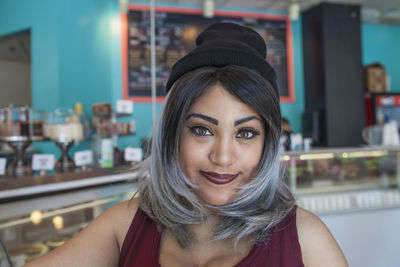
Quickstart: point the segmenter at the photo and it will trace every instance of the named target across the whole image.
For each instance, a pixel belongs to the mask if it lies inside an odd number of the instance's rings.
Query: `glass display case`
[[[9,266],[20,266],[40,256],[45,254],[61,245],[80,231],[91,221],[108,208],[123,201],[131,198],[136,191],[136,186],[134,182],[125,181],[115,184],[98,185],[98,186],[84,189],[85,185],[84,179],[82,179],[81,188],[76,190],[57,193],[49,191],[50,195],[29,196],[31,199],[12,201],[0,202],[0,243],[3,244],[0,255],[0,267]],[[117,178],[118,174],[107,176],[110,177],[115,176]]]
[[[307,152],[301,151],[288,152],[282,159],[287,167],[288,182],[295,195],[298,205],[311,211],[321,219],[329,229],[341,248],[350,266],[359,267],[388,266],[398,266],[398,253],[400,245],[400,240],[395,237],[400,235],[398,224],[400,220],[400,163],[399,159],[400,147],[368,147],[355,148],[316,149]]]
[[[38,186],[35,180],[26,186],[27,182],[17,178],[13,183],[18,183],[13,186],[0,183],[0,241],[7,250],[0,248],[0,267],[11,266],[9,261],[13,261],[13,266],[20,266],[24,263],[52,250],[72,237],[107,208],[132,197],[136,189],[136,184],[130,179],[135,175],[129,172],[107,173],[89,178],[78,176],[59,181],[60,177],[48,178],[49,183]],[[362,223],[362,219],[355,219],[354,212],[365,216],[370,213],[385,210],[389,217],[393,215],[392,209],[400,210],[400,147],[365,147],[365,148],[317,149],[306,152],[302,151],[287,152],[282,158],[282,162],[286,167],[288,185],[295,195],[298,205],[310,210],[320,216],[338,236],[345,231],[341,228],[337,230],[337,223],[330,223],[338,214],[341,222],[347,213],[352,222]],[[350,245],[351,252],[346,251],[346,241],[338,240],[347,255],[352,254],[354,246]]]
[[[400,194],[399,190],[400,180],[400,147],[364,147],[362,148],[345,148],[312,150],[307,152],[301,151],[288,152],[282,158],[287,169],[289,185],[297,200],[299,205],[319,214],[340,211],[350,211],[374,208],[393,207],[400,207]]]

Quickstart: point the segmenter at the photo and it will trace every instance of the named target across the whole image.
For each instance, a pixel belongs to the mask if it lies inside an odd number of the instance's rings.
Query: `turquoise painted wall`
[[[83,102],[84,110],[89,115],[92,104],[100,102],[109,102],[114,105],[118,99],[122,99],[120,28],[116,27],[120,21],[118,2],[107,0],[87,0],[83,1],[75,0],[64,1],[58,0],[34,0],[30,1],[16,0],[1,0],[0,5],[0,36],[27,29],[31,29],[32,81],[32,104],[34,108],[50,111],[60,107],[73,107],[76,102]],[[124,138],[121,142],[121,146],[129,144],[137,146],[142,136],[147,136],[151,126],[151,106],[137,104],[135,108],[135,113],[132,118],[137,120],[137,128],[141,129],[137,138]],[[41,150],[59,155],[58,149],[51,142],[34,144]],[[84,142],[71,151],[89,148],[89,142]]]
[[[362,49],[363,63],[364,65],[376,62],[380,63],[385,67],[390,78],[390,92],[400,92],[400,26],[364,25],[362,27]]]
[[[286,117],[289,121],[292,128],[295,132],[302,132],[301,118],[304,111],[304,83],[303,60],[302,33],[301,16],[298,21],[292,21],[293,37],[294,73],[295,97],[295,101],[292,103],[282,103],[281,106],[282,112],[282,116]]]
[[[32,71],[32,91],[33,89],[32,99],[33,105],[39,108],[46,106],[47,109],[52,109],[58,107],[59,101],[59,94],[58,85],[59,81],[58,72],[59,65],[58,56],[58,41],[57,5],[55,1],[47,0],[28,1],[16,0],[0,1],[0,36],[27,29],[31,29]]]

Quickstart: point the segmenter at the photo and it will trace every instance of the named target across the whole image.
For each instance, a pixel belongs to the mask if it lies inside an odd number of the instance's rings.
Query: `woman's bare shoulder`
[[[107,215],[111,221],[114,221],[114,232],[118,242],[119,250],[121,250],[122,245],[126,235],[128,231],[132,221],[139,207],[139,202],[137,198],[125,201],[118,204],[109,209]]]
[[[334,267],[348,266],[344,254],[329,230],[319,217],[318,217],[309,211],[299,207],[298,206],[297,211],[296,221],[300,246],[301,246],[303,260],[305,267],[322,266],[336,266]]]

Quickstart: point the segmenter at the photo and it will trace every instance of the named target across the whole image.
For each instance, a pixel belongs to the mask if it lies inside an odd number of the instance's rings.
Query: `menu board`
[[[199,33],[203,31],[207,26],[217,22],[231,22],[249,27],[258,32],[267,41],[267,60],[273,67],[277,74],[277,81],[282,101],[282,97],[290,98],[293,90],[290,88],[290,76],[289,65],[292,59],[288,57],[288,38],[287,30],[289,21],[286,16],[278,16],[269,18],[265,16],[257,17],[254,16],[250,17],[233,15],[229,13],[230,16],[217,14],[212,18],[204,18],[201,13],[191,14],[181,12],[177,9],[172,12],[161,11],[156,9],[155,15],[156,57],[156,88],[157,96],[165,96],[165,87],[173,64],[179,59],[195,48],[195,40]],[[127,91],[128,98],[134,98],[147,97],[151,96],[151,60],[150,37],[150,12],[147,10],[139,10],[131,9],[128,13],[127,20],[128,26],[127,30],[128,54],[128,70],[127,74],[128,82]]]

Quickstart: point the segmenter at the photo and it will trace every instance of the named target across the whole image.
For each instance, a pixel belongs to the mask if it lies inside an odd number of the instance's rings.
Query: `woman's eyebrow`
[[[195,113],[193,113],[189,115],[186,118],[187,121],[190,117],[197,117],[210,122],[216,125],[218,125],[218,120],[214,118],[201,114]]]
[[[258,117],[254,116],[250,116],[248,117],[247,117],[237,120],[234,122],[234,126],[237,126],[238,125],[254,119],[261,121]]]

